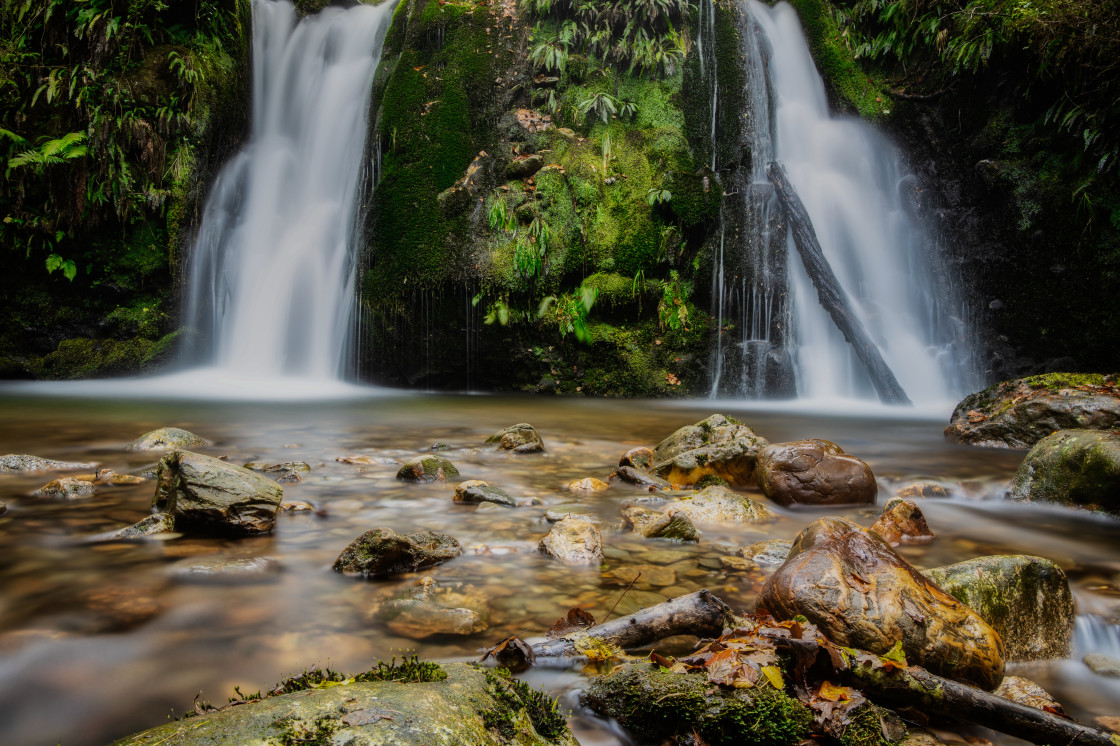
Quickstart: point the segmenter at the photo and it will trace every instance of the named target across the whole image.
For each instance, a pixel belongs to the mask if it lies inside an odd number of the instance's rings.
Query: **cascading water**
[[[294,377],[306,380],[335,381],[343,374],[353,336],[355,256],[361,231],[359,206],[370,90],[394,3],[345,9],[332,7],[300,20],[292,3],[273,0],[253,0],[253,101],[251,134],[247,145],[222,170],[212,188],[190,261],[186,320],[201,338],[191,362],[210,366],[221,375],[247,378]]]
[[[751,159],[750,175],[732,175],[727,200],[740,199],[744,235],[739,239],[740,287],[719,282],[718,299],[738,297],[739,319],[721,314],[723,325],[733,324],[739,343],[721,339],[722,359],[717,363],[712,394],[754,396],[781,390],[781,375],[766,368],[781,369],[783,350],[791,364],[798,397],[816,399],[875,398],[875,393],[867,373],[817,298],[817,292],[794,249],[765,175],[765,164],[771,160],[783,163],[811,218],[823,251],[844,289],[851,306],[914,403],[940,403],[957,399],[972,386],[967,329],[951,282],[937,265],[931,243],[918,225],[905,193],[915,182],[905,173],[898,150],[871,126],[855,118],[830,116],[823,82],[815,68],[794,8],[783,2],[771,7],[756,0],[744,0],[745,22],[743,54],[747,61]],[[742,371],[737,380],[727,380],[728,360],[737,358]],[[772,247],[775,234],[781,248]]]

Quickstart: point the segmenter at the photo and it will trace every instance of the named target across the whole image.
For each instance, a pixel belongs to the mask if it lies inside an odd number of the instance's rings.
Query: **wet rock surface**
[[[160,461],[156,476],[157,486],[153,502],[153,509],[172,514],[179,529],[241,534],[260,534],[272,531],[283,496],[283,489],[273,481],[257,473],[212,457],[185,451],[174,451]]]
[[[96,491],[95,485],[91,482],[75,478],[64,477],[51,481],[33,493],[36,497],[59,500],[77,500],[92,497]]]
[[[766,496],[782,506],[797,505],[824,506],[874,504],[877,493],[877,485],[869,466],[857,457],[847,454],[836,444],[828,440],[810,439],[801,441],[771,444],[762,449],[758,457],[759,484]]]
[[[1112,678],[1120,678],[1120,658],[1101,653],[1091,653],[1083,656],[1083,661],[1096,675]]]
[[[756,484],[756,469],[759,452],[769,443],[744,424],[720,414],[715,414],[695,424],[681,427],[654,448],[652,472],[674,484],[694,485],[707,475],[717,476],[736,488],[745,489]]]
[[[631,467],[642,470],[648,470],[652,467],[654,456],[654,451],[644,446],[630,449],[619,459],[618,467]]]
[[[428,530],[422,530],[402,535],[389,528],[377,528],[366,532],[345,548],[332,566],[336,572],[373,577],[386,577],[429,567],[457,557],[462,553],[461,544],[454,538],[445,534]]]
[[[775,568],[783,565],[789,555],[793,544],[792,540],[767,540],[749,545],[740,549],[740,556],[763,568]]]
[[[1008,497],[1015,500],[1040,501],[1106,511],[1120,516],[1120,432],[1108,432],[1093,430],[1062,430],[1044,438],[1031,448],[1013,478]]]
[[[648,489],[650,491],[658,491],[671,489],[672,485],[666,480],[640,469],[629,466],[620,466],[613,473],[611,477],[612,482],[616,480]]]
[[[518,504],[515,499],[499,488],[493,487],[481,480],[472,480],[458,484],[453,497],[454,502],[475,504],[484,503],[492,503],[509,507],[514,507]]]
[[[1060,713],[1064,712],[1063,706],[1039,685],[1030,679],[1012,675],[1005,678],[993,693],[1010,701],[1040,710],[1048,710]]]
[[[568,483],[568,490],[574,492],[598,492],[607,490],[610,486],[605,482],[593,477],[589,477],[574,481]]]
[[[920,508],[911,500],[895,496],[887,502],[881,515],[870,528],[893,547],[902,544],[923,544],[933,540],[935,535],[928,525]]]
[[[398,635],[418,640],[440,635],[465,636],[484,631],[488,628],[488,610],[486,600],[480,593],[455,586],[446,586],[429,577],[424,577],[399,597],[388,600],[374,611],[374,618],[385,623],[388,628]]]
[[[126,450],[135,451],[181,449],[187,449],[212,445],[212,442],[186,430],[172,427],[166,427],[151,431],[141,436],[127,445]]]
[[[541,552],[557,558],[565,562],[576,564],[599,564],[603,559],[601,535],[599,531],[591,522],[571,517],[567,517],[555,523],[549,532],[540,542],[539,547]]]
[[[171,577],[183,582],[224,585],[243,585],[272,582],[278,579],[282,568],[280,562],[273,557],[228,558],[219,557],[199,560],[186,560],[174,566],[171,571]]]
[[[51,471],[71,471],[96,468],[97,464],[85,462],[71,462],[44,458],[36,456],[23,454],[9,454],[0,457],[0,473],[34,472]]]
[[[950,497],[952,493],[950,489],[942,485],[935,482],[922,481],[913,483],[900,488],[895,492],[895,496],[909,499],[916,498],[937,498]]]
[[[689,516],[676,510],[655,510],[640,506],[629,506],[622,509],[622,514],[625,524],[635,532],[646,538],[667,539],[688,542],[699,542],[699,533]]]
[[[175,526],[174,517],[168,513],[155,513],[131,525],[116,531],[110,532],[91,538],[92,541],[128,540],[145,538],[175,532]]]
[[[520,454],[537,453],[546,450],[543,441],[533,427],[527,423],[519,423],[496,433],[487,438],[486,443],[491,445],[496,444],[498,449]]]
[[[1075,619],[1074,601],[1065,572],[1055,563],[1045,558],[1022,555],[997,555],[978,558],[926,571],[923,575],[980,615],[1000,636],[1003,641],[1006,659],[1010,662],[1044,660],[1068,657],[1071,651]]]
[[[1116,375],[1066,374],[1057,373],[1004,381],[967,397],[958,404],[945,431],[946,436],[967,444],[994,447],[1029,448],[1056,430],[1079,429],[1106,430],[1120,427],[1120,379]]]
[[[687,516],[695,523],[761,523],[775,520],[776,516],[765,506],[760,503],[723,486],[711,486],[697,492],[693,495],[670,502],[664,510],[672,510]]]
[[[900,640],[907,659],[936,674],[991,690],[1002,680],[1005,665],[1002,641],[997,633],[976,613],[928,581],[876,535],[844,519],[821,518],[802,531],[795,540],[788,559],[765,584],[758,603],[780,620],[802,614],[834,642],[884,655]]]
[[[397,472],[396,478],[403,481],[412,482],[445,482],[450,479],[457,479],[460,475],[458,470],[451,461],[441,456],[428,454],[415,457],[404,463]]]

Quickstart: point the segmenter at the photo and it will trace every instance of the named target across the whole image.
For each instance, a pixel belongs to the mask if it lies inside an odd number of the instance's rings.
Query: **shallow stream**
[[[391,394],[313,403],[149,401],[0,395],[0,451],[98,463],[119,472],[141,473],[158,457],[124,450],[127,443],[157,426],[180,426],[215,441],[202,451],[238,463],[304,461],[312,466],[302,482],[284,485],[285,500],[310,502],[319,512],[282,513],[272,536],[243,539],[180,537],[162,541],[83,543],[83,537],[123,527],[149,514],[153,483],[100,488],[92,498],[61,503],[29,495],[51,476],[0,474],[0,500],[9,506],[0,520],[0,744],[101,744],[190,710],[193,697],[222,705],[236,687],[252,693],[315,664],[350,671],[364,670],[376,659],[418,652],[430,659],[468,659],[510,634],[538,635],[575,604],[602,618],[623,592],[619,567],[650,564],[669,572],[648,572],[617,604],[615,616],[705,587],[739,609],[752,608],[763,575],[725,569],[719,558],[757,540],[792,537],[823,511],[776,509],[781,520],[760,526],[704,527],[698,546],[641,539],[621,529],[619,506],[644,494],[624,484],[590,496],[570,493],[567,482],[592,475],[605,480],[623,452],[636,445],[653,446],[675,429],[718,411],[739,417],[771,442],[821,436],[869,462],[880,483],[880,505],[895,488],[916,479],[934,479],[953,489],[953,497],[921,502],[937,540],[926,546],[900,549],[920,569],[994,553],[1032,553],[1056,560],[1069,573],[1079,608],[1078,649],[1071,660],[1011,667],[1045,686],[1077,718],[1120,715],[1120,680],[1094,676],[1079,659],[1092,650],[1120,654],[1120,521],[1079,512],[1004,502],[1001,495],[1023,452],[961,447],[942,440],[943,418],[909,419],[895,415],[825,415],[722,403]],[[396,636],[370,614],[380,601],[426,575],[482,593],[490,602],[489,628],[469,638],[412,639]],[[413,575],[375,583],[332,573],[332,560],[359,534],[379,525],[405,532],[425,527],[448,532],[464,545],[463,557]],[[400,462],[442,441],[465,479],[483,479],[519,498],[539,498],[540,506],[483,511],[451,502],[454,484],[412,485],[394,479]],[[601,568],[569,567],[536,552],[537,541],[548,531],[545,509],[574,505],[600,515],[606,560]],[[275,558],[280,570],[249,583],[201,582],[183,569],[206,559]],[[483,448],[484,437],[518,421],[534,424],[549,449],[545,455],[512,455]],[[580,673],[534,670],[528,678],[574,705]],[[626,743],[605,724],[578,713],[572,722],[583,744]],[[831,510],[870,526],[878,510]]]

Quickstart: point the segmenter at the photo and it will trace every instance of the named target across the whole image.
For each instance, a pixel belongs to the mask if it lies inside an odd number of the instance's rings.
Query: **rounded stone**
[[[427,530],[401,535],[389,528],[376,528],[361,535],[342,552],[333,565],[333,570],[346,574],[354,574],[369,577],[384,577],[425,568],[444,562],[459,556],[462,551],[460,543],[449,535]]]
[[[699,533],[688,515],[674,510],[659,511],[639,506],[629,506],[622,509],[622,516],[628,527],[645,538],[667,539],[688,542],[699,542]]]
[[[597,492],[607,490],[609,486],[606,482],[593,477],[588,477],[568,483],[568,490],[574,492]]]
[[[877,493],[877,485],[869,466],[857,457],[847,454],[836,444],[828,440],[810,439],[769,445],[759,453],[759,483],[766,496],[783,506],[796,505],[825,506],[874,504]]]
[[[686,515],[695,523],[761,523],[774,520],[776,516],[765,506],[724,486],[710,486],[691,495],[668,504],[663,510],[675,510]]]
[[[648,470],[652,465],[655,452],[647,447],[642,446],[629,449],[619,460],[618,466],[629,466],[637,469]]]
[[[403,481],[418,483],[425,482],[445,482],[449,479],[459,478],[460,474],[458,470],[451,461],[441,456],[430,454],[414,457],[403,464],[397,472],[396,478]]]
[[[674,484],[692,485],[709,475],[719,477],[735,488],[745,489],[756,484],[756,471],[759,453],[768,443],[744,424],[720,414],[715,414],[695,424],[680,428],[654,448],[652,472]]]
[[[1040,501],[1102,510],[1120,516],[1120,432],[1076,429],[1058,431],[1042,439],[1028,452],[1013,478],[1008,497],[1015,500]]]
[[[141,436],[127,445],[126,450],[135,451],[181,449],[188,449],[194,447],[202,447],[212,445],[210,441],[186,430],[173,427],[167,427],[151,431]]]
[[[912,544],[923,544],[931,541],[936,537],[928,525],[921,510],[913,501],[899,497],[893,497],[886,504],[881,516],[870,528],[893,547],[903,543]]]
[[[472,504],[487,503],[510,507],[516,507],[517,501],[501,489],[491,486],[482,480],[470,480],[461,483],[456,487],[453,501],[461,503],[468,503]]]
[[[895,496],[906,498],[935,498],[950,497],[952,493],[949,489],[942,485],[934,482],[927,482],[923,481],[910,484],[900,488],[896,491]]]
[[[499,450],[507,450],[514,453],[523,454],[543,452],[545,447],[541,438],[534,428],[529,423],[519,423],[496,433],[487,438],[486,444],[496,444]]]
[[[1083,661],[1095,674],[1106,677],[1113,678],[1120,678],[1120,659],[1101,653],[1092,653],[1084,656]]]
[[[600,531],[589,521],[569,517],[558,521],[541,541],[539,547],[541,552],[573,564],[599,564],[603,558]]]
[[[91,482],[75,478],[65,477],[51,481],[32,494],[37,497],[61,500],[76,500],[91,497],[96,493],[96,486]]]

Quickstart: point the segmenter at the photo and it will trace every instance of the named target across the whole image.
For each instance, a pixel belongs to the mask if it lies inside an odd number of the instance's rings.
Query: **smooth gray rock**
[[[1098,675],[1111,678],[1120,678],[1120,659],[1101,653],[1091,653],[1083,657],[1083,662],[1095,673]]]
[[[0,457],[0,473],[29,472],[56,471],[70,471],[96,468],[97,464],[93,463],[61,461],[23,454],[9,454]]]
[[[126,450],[133,451],[185,449],[213,445],[210,441],[186,430],[173,427],[166,427],[157,429],[144,434],[126,446]]]
[[[491,503],[511,507],[517,507],[517,501],[512,497],[499,488],[493,487],[481,480],[472,480],[458,484],[456,488],[453,500],[460,503]]]
[[[63,477],[52,481],[37,490],[32,494],[37,497],[60,500],[74,500],[92,497],[96,491],[96,487],[92,482],[75,478]]]
[[[212,457],[185,451],[175,451],[161,459],[156,475],[157,486],[152,506],[158,511],[173,514],[178,529],[240,534],[260,534],[272,531],[283,496],[283,489],[273,481],[257,473]]]
[[[775,568],[784,564],[791,550],[793,544],[792,540],[769,540],[755,543],[742,548],[739,553],[743,557],[764,568]]]
[[[746,496],[741,495],[726,487],[715,485],[703,489],[692,495],[671,502],[661,510],[665,511],[674,510],[687,516],[695,523],[761,523],[775,520],[776,516],[764,505]]]

